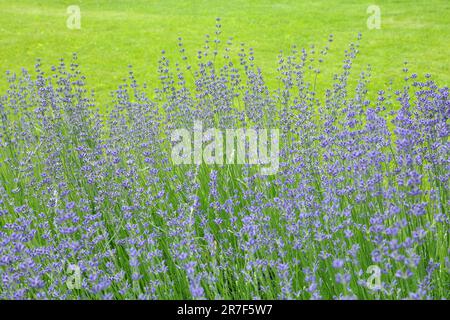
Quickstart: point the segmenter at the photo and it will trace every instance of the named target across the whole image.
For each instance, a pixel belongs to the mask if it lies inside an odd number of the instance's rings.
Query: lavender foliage
[[[38,60],[34,72],[7,73],[8,89],[0,98],[0,299],[412,299],[449,299],[450,267],[449,209],[450,205],[450,105],[448,88],[438,86],[428,75],[421,81],[404,66],[404,87],[396,91],[389,86],[376,93],[369,91],[370,68],[361,73],[355,87],[351,85],[352,64],[358,53],[358,41],[348,46],[340,73],[335,75],[332,86],[319,96],[315,80],[329,48],[293,49],[278,56],[278,84],[274,88],[267,84],[250,47],[221,42],[219,21],[215,35],[207,36],[204,48],[189,58],[179,38],[180,62],[171,61],[163,53],[158,66],[159,83],[150,88],[137,82],[131,66],[127,79],[111,94],[111,105],[100,107],[88,89],[75,55],[68,66],[62,59],[49,75]],[[278,128],[280,132],[280,169],[276,175],[262,176],[254,165],[172,165],[170,155],[171,150],[170,131],[182,127],[192,127],[195,120],[201,120],[205,127],[228,128]],[[379,285],[371,288],[369,266],[380,268]]]

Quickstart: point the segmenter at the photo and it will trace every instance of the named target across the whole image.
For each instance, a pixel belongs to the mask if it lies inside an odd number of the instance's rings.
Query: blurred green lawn
[[[356,38],[358,32],[362,32],[361,54],[357,59],[356,72],[368,64],[372,65],[373,85],[380,88],[391,79],[400,79],[404,61],[409,61],[410,69],[420,74],[429,73],[442,85],[448,85],[450,78],[449,66],[450,46],[450,0],[408,1],[313,1],[287,0],[283,1],[263,0],[240,1],[232,0],[178,0],[148,1],[140,0],[30,1],[10,1],[0,0],[0,71],[3,75],[6,70],[19,71],[21,67],[33,69],[36,58],[41,58],[47,67],[58,62],[61,57],[69,59],[72,52],[77,52],[81,66],[91,88],[95,88],[98,98],[103,101],[127,74],[127,66],[132,63],[138,79],[150,82],[156,79],[156,65],[162,49],[166,50],[169,58],[178,57],[177,37],[182,36],[189,56],[195,57],[197,50],[202,47],[205,33],[214,34],[216,16],[222,18],[222,40],[232,36],[236,43],[244,42],[255,49],[256,63],[260,66],[270,83],[274,84],[277,56],[280,50],[288,50],[293,43],[301,47],[316,44],[320,47],[325,45],[329,34],[333,34],[335,39],[325,65],[327,70],[319,76],[318,86],[329,82],[332,74],[340,67],[345,47]],[[368,16],[366,9],[371,3],[381,7],[381,30],[368,30],[366,23]],[[66,27],[67,14],[66,10],[69,5],[78,5],[81,9],[81,30],[71,30]],[[5,89],[5,79],[0,78],[0,88]]]

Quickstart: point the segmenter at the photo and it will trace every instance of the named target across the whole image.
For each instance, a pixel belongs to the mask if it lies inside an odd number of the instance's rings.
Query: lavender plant
[[[39,60],[32,75],[24,69],[21,74],[7,73],[9,88],[0,98],[0,299],[448,299],[450,281],[449,196],[450,160],[449,127],[450,105],[447,87],[439,87],[428,75],[422,82],[404,66],[404,88],[397,91],[388,87],[369,97],[370,68],[361,73],[355,88],[350,85],[352,64],[358,53],[359,40],[349,46],[340,72],[322,98],[318,96],[315,80],[329,48],[293,49],[278,56],[278,85],[276,89],[268,87],[251,48],[221,42],[219,20],[215,36],[208,38],[196,57],[188,57],[179,38],[180,62],[170,61],[163,52],[158,69],[160,82],[151,88],[137,83],[131,65],[129,75],[111,96],[111,104],[100,111],[79,68],[75,54],[69,66],[63,60],[46,75]],[[179,127],[190,128],[196,120],[214,128],[278,128],[280,132],[280,167],[277,174],[265,176],[253,165],[214,165],[198,164],[174,165],[171,160],[170,132]],[[378,275],[367,270],[380,270]]]

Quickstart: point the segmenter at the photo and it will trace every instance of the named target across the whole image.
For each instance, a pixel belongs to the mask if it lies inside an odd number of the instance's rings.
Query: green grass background
[[[440,85],[448,85],[450,77],[449,67],[450,45],[450,4],[449,0],[435,1],[350,1],[252,0],[248,1],[226,0],[161,0],[120,0],[56,1],[28,0],[10,1],[0,0],[0,71],[3,75],[6,70],[19,71],[21,67],[33,69],[36,58],[41,58],[45,66],[57,64],[60,57],[70,58],[73,51],[77,52],[83,72],[87,77],[89,88],[95,88],[98,100],[105,101],[109,94],[127,74],[127,65],[132,64],[139,80],[144,80],[150,83],[156,79],[156,65],[162,49],[166,50],[169,58],[179,58],[177,38],[182,35],[189,56],[195,57],[197,50],[202,47],[205,33],[214,34],[215,18],[222,17],[222,40],[233,37],[235,43],[244,42],[255,49],[257,65],[261,67],[270,85],[274,84],[277,56],[280,50],[288,50],[293,43],[301,47],[316,44],[320,47],[325,46],[328,34],[333,34],[335,39],[324,66],[326,70],[317,80],[319,86],[330,82],[333,73],[341,66],[344,51],[348,44],[356,38],[358,32],[362,32],[361,55],[357,58],[356,72],[368,64],[372,65],[373,85],[380,88],[392,79],[399,82],[404,60],[409,62],[410,70],[422,74],[429,72]],[[366,23],[368,16],[366,9],[371,3],[381,7],[381,30],[368,30]],[[71,30],[66,27],[67,14],[66,10],[69,5],[78,5],[81,9],[81,30]],[[3,77],[0,81],[0,89],[5,89],[6,83]]]
[[[329,33],[333,34],[335,40],[316,84],[322,88],[331,81],[332,74],[341,67],[344,49],[362,32],[361,53],[352,72],[356,72],[368,64],[372,64],[373,86],[381,89],[391,78],[400,83],[403,76],[401,72],[405,60],[409,61],[411,70],[420,74],[430,72],[441,85],[449,84],[450,1],[442,1],[319,1],[309,2],[297,0],[283,1],[223,1],[213,0],[191,1],[178,0],[150,1],[29,1],[0,1],[0,73],[8,70],[19,71],[21,66],[32,70],[37,57],[48,67],[63,57],[69,60],[73,52],[77,52],[82,69],[88,80],[89,88],[96,88],[98,100],[106,103],[108,95],[128,73],[128,63],[133,65],[138,79],[150,82],[156,81],[157,63],[161,50],[165,49],[170,59],[179,58],[177,38],[182,35],[190,57],[196,57],[196,49],[202,47],[205,33],[214,34],[215,17],[222,17],[223,40],[232,35],[237,43],[244,42],[255,49],[256,61],[267,77],[272,89],[276,88],[277,53],[281,50],[288,50],[292,44],[309,47],[314,42],[319,48],[325,46]],[[64,173],[76,191],[81,182],[94,199],[95,188],[88,186],[81,174],[81,161],[75,154],[62,151],[62,155],[68,164]],[[430,235],[430,242],[426,244],[423,255],[425,262],[430,255],[444,260],[448,239],[443,228]],[[174,270],[162,276],[164,297],[172,289],[166,279],[174,280],[175,297],[189,297],[187,281],[183,274],[176,272],[174,263],[170,262]],[[251,298],[251,289],[242,277],[232,287],[224,277],[218,281],[218,288],[223,288],[225,298]],[[371,3],[381,6],[382,30],[368,30],[366,24],[368,16],[366,10]],[[66,10],[68,5],[80,5],[82,30],[69,30],[66,26],[67,15]],[[40,203],[31,189],[19,188],[22,192],[13,194],[19,204],[26,200],[29,193],[37,212],[47,210],[44,202]],[[199,174],[201,186],[200,197],[209,214],[214,214],[214,210],[207,206],[209,173],[205,170]],[[444,296],[448,275],[442,270],[435,276],[439,279],[435,297]],[[16,189],[16,179],[20,171],[3,167],[5,176],[2,180],[14,183],[9,185],[10,191]],[[101,208],[102,212],[113,212],[104,220],[112,225],[113,218],[123,216],[106,201]],[[233,167],[235,171],[221,173],[232,183],[239,183],[243,175],[238,167]],[[117,264],[131,275],[127,255],[120,251],[117,257]],[[370,207],[362,203],[354,215],[361,219],[371,216]],[[340,293],[337,286],[328,287],[331,282],[324,286],[326,298]],[[218,228],[212,230],[216,237],[227,237],[236,243],[234,233],[221,233]],[[369,253],[372,249],[369,242],[364,249],[364,264],[370,264]],[[161,246],[165,249],[172,245],[173,238],[162,237]],[[309,250],[307,255],[297,256],[306,262],[316,255],[315,250]],[[182,204],[182,197],[173,192],[170,202]],[[223,201],[231,196],[231,186],[222,190]],[[416,275],[424,277],[425,263],[419,269]],[[155,220],[158,227],[166,229],[164,221]],[[323,279],[332,279],[334,273],[322,274]],[[330,262],[325,262],[324,270],[332,270]],[[210,255],[206,250],[202,261],[208,261]],[[5,89],[6,81],[0,80],[0,89]],[[238,270],[244,270],[246,261],[242,261]],[[123,193],[125,203],[131,195]],[[272,285],[271,279],[265,277],[267,285]],[[359,296],[364,298],[364,291],[358,291]],[[171,179],[163,173],[161,179]],[[147,172],[141,171],[143,181]],[[411,288],[403,287],[405,294]],[[274,212],[273,223],[278,221]],[[117,184],[120,178],[110,181]],[[183,178],[183,172],[175,175]],[[148,277],[160,277],[149,273]],[[294,257],[300,253],[292,251]],[[133,150],[138,151],[138,144]]]

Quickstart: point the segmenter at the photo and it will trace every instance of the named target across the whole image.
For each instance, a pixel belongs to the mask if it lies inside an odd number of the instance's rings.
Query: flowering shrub
[[[112,95],[112,107],[100,112],[86,87],[75,56],[69,67],[62,62],[47,76],[38,61],[34,76],[24,70],[21,75],[8,74],[9,88],[0,101],[1,126],[0,139],[0,298],[5,299],[297,299],[359,299],[449,298],[450,268],[449,210],[450,162],[449,128],[450,106],[447,87],[439,88],[429,77],[421,82],[405,68],[405,87],[398,91],[388,88],[370,96],[368,88],[370,70],[362,73],[355,88],[349,85],[351,65],[358,52],[358,41],[346,51],[342,70],[323,99],[316,94],[315,78],[328,49],[296,50],[279,56],[278,88],[269,88],[254,61],[254,52],[242,45],[236,56],[219,41],[219,25],[215,37],[208,37],[204,50],[198,52],[198,62],[191,65],[180,39],[181,63],[175,64],[163,55],[158,68],[160,82],[152,92],[136,81],[131,68],[129,76]],[[171,132],[178,128],[192,128],[194,121],[202,121],[204,127],[231,128],[280,129],[279,169],[275,175],[261,175],[258,166],[246,164],[174,164],[171,160]]]

